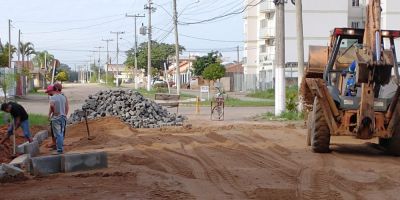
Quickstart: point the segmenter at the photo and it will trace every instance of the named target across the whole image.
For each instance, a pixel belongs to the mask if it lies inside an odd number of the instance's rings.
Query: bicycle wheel
[[[217,105],[213,108],[212,113],[212,120],[222,120],[223,118],[223,109],[221,105]]]

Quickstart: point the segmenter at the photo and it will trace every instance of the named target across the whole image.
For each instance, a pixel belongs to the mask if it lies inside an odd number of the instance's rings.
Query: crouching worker
[[[32,140],[29,123],[28,116],[28,115],[25,109],[20,105],[16,103],[12,102],[7,102],[9,103],[3,103],[1,106],[1,110],[5,112],[10,113],[14,121],[10,123],[8,129],[7,133],[7,137],[3,138],[0,144],[4,144],[4,142],[10,138],[10,136],[14,134],[14,130],[18,129],[20,126],[22,130],[24,135],[24,136],[28,142],[32,142]]]
[[[57,152],[54,153],[58,154],[62,154],[64,151],[64,132],[66,125],[66,118],[68,110],[68,105],[66,97],[62,94],[59,88],[55,85],[56,86],[49,86],[46,91],[50,97],[50,105],[49,112],[48,116],[51,121],[51,128],[53,133],[55,137],[56,147]]]

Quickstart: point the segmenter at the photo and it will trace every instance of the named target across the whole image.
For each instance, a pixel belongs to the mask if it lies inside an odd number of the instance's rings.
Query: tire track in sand
[[[207,169],[208,176],[212,179],[210,179],[215,185],[219,185],[226,194],[234,195],[234,196],[242,198],[247,198],[247,194],[243,191],[242,192],[242,187],[238,184],[236,179],[234,175],[227,169],[221,165],[221,167],[216,164],[204,151],[201,147],[197,147],[193,149],[193,150],[200,159],[205,162],[206,166],[208,166]]]

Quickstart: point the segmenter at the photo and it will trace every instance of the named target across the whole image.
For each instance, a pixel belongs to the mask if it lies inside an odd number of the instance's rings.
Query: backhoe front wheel
[[[311,143],[312,150],[317,153],[326,153],[330,152],[329,146],[330,142],[330,134],[329,127],[325,118],[324,112],[320,102],[318,98],[316,97],[315,97],[313,106],[312,115],[312,122],[310,123]]]

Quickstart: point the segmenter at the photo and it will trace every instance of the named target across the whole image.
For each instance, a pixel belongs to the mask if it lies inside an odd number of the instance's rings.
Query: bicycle
[[[215,97],[214,101],[211,101],[211,120],[223,121],[224,119],[224,99],[223,94],[220,87],[216,87],[216,88],[218,91]],[[213,105],[214,102],[214,107]]]

